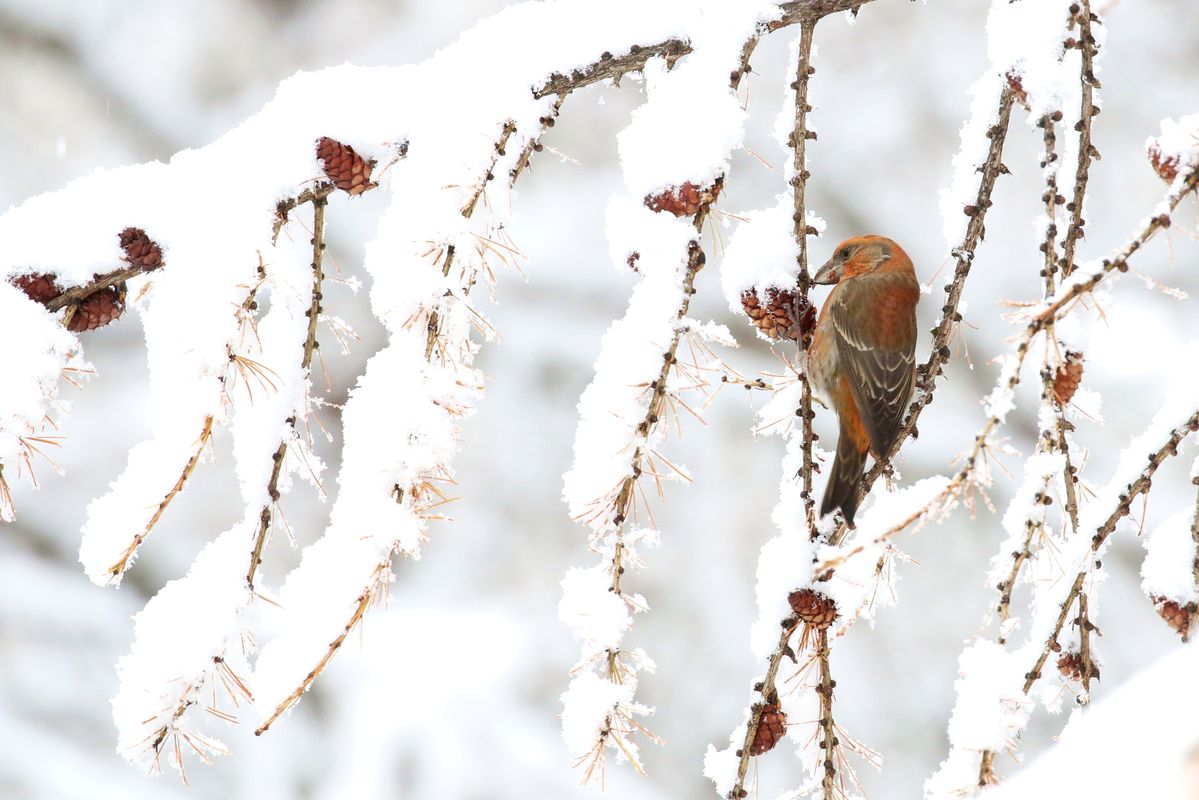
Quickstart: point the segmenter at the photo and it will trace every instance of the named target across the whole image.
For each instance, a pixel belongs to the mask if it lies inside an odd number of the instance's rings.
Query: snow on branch
[[[857,10],[869,0],[659,2],[561,0],[515,6],[480,24],[421,65],[367,69],[348,66],[292,76],[260,112],[210,145],[169,160],[97,173],[0,215],[0,334],[23,345],[0,352],[0,519],[15,515],[7,480],[33,470],[57,439],[46,431],[66,412],[59,385],[90,374],[79,338],[136,308],[142,318],[149,368],[151,438],[132,448],[124,470],[88,511],[79,552],[84,571],[95,583],[117,585],[227,426],[240,487],[241,518],[202,549],[185,576],[162,587],[139,614],[113,706],[121,754],[145,769],[160,771],[163,757],[185,778],[189,753],[205,762],[226,751],[209,725],[235,723],[246,705],[261,735],[297,704],[389,589],[398,556],[417,559],[456,485],[452,461],[486,384],[474,358],[495,333],[476,301],[520,253],[501,194],[521,176],[573,90],[642,72],[649,99],[618,139],[625,189],[608,204],[607,235],[614,263],[640,274],[624,314],[604,335],[592,381],[580,400],[574,465],[564,478],[563,497],[599,561],[566,574],[559,614],[583,649],[563,698],[562,734],[587,779],[602,776],[608,751],[640,771],[647,708],[636,693],[650,656],[626,640],[648,601],[634,590],[635,573],[658,534],[648,495],[689,474],[663,451],[668,428],[724,367],[708,345],[736,343],[723,327],[687,317],[705,261],[701,235],[743,136],[746,113],[735,94],[761,37],[798,23],[787,194],[736,231],[721,278],[729,304],[746,312],[763,337],[800,347],[782,375],[740,383],[774,392],[758,423],[787,437],[773,537],[759,557],[753,650],[768,665],[726,750],[709,749],[704,770],[726,798],[746,798],[750,762],[790,734],[805,770],[803,792],[845,798],[858,790],[846,751],[877,760],[833,719],[832,643],[892,598],[893,535],[936,518],[990,479],[982,465],[994,453],[1029,351],[1043,342],[1037,450],[1003,519],[1004,541],[988,575],[998,588],[999,637],[974,642],[963,652],[949,759],[927,786],[930,797],[960,795],[994,779],[993,759],[1020,738],[1035,704],[1032,692],[1051,653],[1084,702],[1099,666],[1091,651],[1093,606],[1105,544],[1159,468],[1199,426],[1199,381],[1185,374],[1149,427],[1127,450],[1109,484],[1083,509],[1077,498],[1070,404],[1083,370],[1068,319],[1078,300],[1115,275],[1199,186],[1199,115],[1166,122],[1148,146],[1150,161],[1171,189],[1129,243],[1103,262],[1079,262],[1089,172],[1099,155],[1091,140],[1103,27],[1086,0],[995,1],[988,22],[992,65],[979,81],[941,210],[955,265],[903,430],[859,486],[863,496],[884,473],[931,401],[964,311],[962,296],[985,226],[1016,102],[1043,133],[1042,298],[1016,316],[1025,325],[986,404],[987,419],[958,473],[875,495],[853,532],[816,519],[812,491],[819,462],[805,352],[813,322],[807,240],[824,226],[806,207],[813,27],[827,14]],[[313,449],[322,403],[312,382],[323,336],[343,337],[345,325],[326,309],[325,230],[369,190],[387,204],[365,255],[371,306],[388,336],[358,378],[341,413],[344,450],[334,492]],[[1192,630],[1199,596],[1199,513],[1170,518],[1148,539],[1143,588],[1184,640]],[[334,498],[329,524],[275,591],[268,543],[286,525],[281,504],[299,480]],[[1012,650],[1011,592],[1022,580],[1034,594],[1026,644]],[[680,140],[676,127],[699,109],[704,119]],[[1049,504],[1064,495],[1056,528]],[[255,653],[261,630],[277,634]],[[1057,124],[1078,134],[1057,141]]]
[[[1110,537],[1136,497],[1149,491],[1155,472],[1199,426],[1199,384],[1192,375],[1178,381],[1146,430],[1125,449],[1113,477],[1079,516],[1078,529],[1055,542],[1055,556],[1035,563],[1036,571],[1028,580],[1036,595],[1030,603],[1034,611],[1025,645],[1009,652],[1000,644],[979,640],[963,653],[954,718],[969,721],[950,725],[950,754],[926,785],[926,798],[959,797],[995,780],[993,769],[994,754],[1013,748],[1027,724],[1031,693],[1052,653],[1079,653],[1061,642],[1068,622],[1092,633],[1085,600],[1102,580],[1100,561]],[[1072,678],[1081,665],[1067,658],[1057,663],[1066,678]],[[1050,706],[1060,702],[1060,692],[1048,686],[1042,699]],[[984,650],[991,655],[975,659],[967,655]]]
[[[1199,189],[1199,170],[1177,177],[1167,194],[1141,228],[1126,245],[1101,262],[1081,266],[1050,295],[1041,302],[1023,311],[1020,316],[1028,320],[1014,348],[1000,360],[1000,376],[986,403],[987,419],[975,437],[971,448],[964,457],[962,467],[955,477],[955,487],[963,490],[980,485],[985,488],[990,477],[983,467],[988,454],[996,448],[994,434],[1014,406],[1013,398],[1024,362],[1039,338],[1056,322],[1076,308],[1076,302],[1114,273],[1128,271],[1128,260],[1160,230],[1169,227],[1171,214],[1184,197]]]
[[[786,142],[793,155],[786,175],[791,196],[781,195],[775,208],[755,214],[736,231],[722,270],[725,293],[732,308],[743,307],[761,334],[800,345],[795,365],[775,383],[775,396],[759,414],[763,428],[783,435],[787,441],[780,482],[779,500],[772,517],[780,532],[762,548],[758,566],[759,619],[753,635],[757,656],[769,655],[766,675],[754,683],[744,722],[733,731],[725,751],[709,746],[705,759],[705,772],[721,795],[736,800],[747,795],[746,785],[751,756],[765,756],[787,733],[793,738],[808,781],[820,784],[827,797],[845,782],[843,755],[835,733],[828,630],[836,615],[835,600],[811,588],[811,574],[805,574],[818,534],[813,495],[815,463],[811,385],[807,375],[806,354],[815,321],[815,311],[808,296],[812,284],[808,260],[808,235],[817,235],[825,224],[806,209],[806,187],[809,177],[806,142],[817,137],[808,125],[810,77],[817,71],[812,65],[815,19],[804,23],[791,48],[793,123]],[[802,626],[803,631],[798,649],[805,662],[791,686],[780,693],[777,682],[784,651],[796,656],[789,643]],[[778,606],[801,594],[809,619],[802,621]],[[780,619],[785,617],[778,645],[771,650]],[[787,211],[790,215],[791,241],[785,237]]]
[[[1199,511],[1186,510],[1175,514],[1159,525],[1144,541],[1146,553],[1142,566],[1142,589],[1151,600],[1163,620],[1186,642],[1190,639],[1194,622],[1199,616],[1195,613],[1199,607]]]
[[[254,694],[266,729],[301,697],[388,583],[395,554],[416,555],[454,480],[449,461],[459,445],[458,426],[481,397],[483,378],[472,366],[478,343],[492,332],[469,298],[477,283],[490,289],[499,265],[517,254],[498,203],[480,203],[497,173],[515,183],[570,91],[641,69],[652,74],[694,52],[695,66],[669,78],[724,92],[720,125],[710,125],[704,158],[677,154],[672,142],[628,148],[629,186],[638,200],[696,180],[715,189],[741,125],[741,111],[725,87],[731,69],[740,75],[757,36],[806,18],[859,7],[866,0],[806,0],[779,5],[765,0],[730,12],[721,4],[619,2],[600,11],[583,2],[516,6],[477,26],[423,64],[398,68],[341,67],[290,77],[263,110],[207,147],[178,154],[170,161],[96,173],[60,191],[32,199],[1,216],[0,316],[12,339],[37,345],[4,353],[8,389],[0,398],[0,463],[30,471],[49,441],[42,426],[59,411],[58,380],[88,372],[75,334],[114,321],[129,303],[142,314],[150,371],[149,413],[153,437],[132,449],[125,471],[90,508],[79,555],[90,578],[115,585],[134,562],[141,545],[198,468],[218,426],[230,427],[246,515],[146,612],[146,630],[188,617],[185,600],[223,587],[207,625],[191,627],[192,646],[168,655],[153,634],[140,635],[122,676],[122,698],[144,691],[161,706],[153,716],[122,700],[117,717],[123,743],[150,727],[148,751],[157,758],[165,742],[182,743],[178,756],[202,740],[191,723],[195,693],[229,671],[231,647],[246,638],[246,611],[263,595],[262,556],[294,474],[305,477],[323,494],[322,465],[311,450],[311,374],[322,320],[340,337],[343,324],[324,310],[321,262],[326,210],[340,214],[339,192],[354,196],[379,187],[389,202],[367,256],[372,308],[391,336],[386,346],[372,358],[344,410],[345,452],[329,529],[307,552],[276,598],[279,635],[259,656],[252,676],[236,678],[237,695]],[[695,275],[704,259],[687,225],[662,218],[643,244],[661,263],[660,274]],[[673,342],[663,370],[672,374],[691,280],[656,287],[680,297],[658,339]],[[650,129],[681,108],[679,98],[651,105],[640,127]],[[654,393],[651,416],[676,400],[664,374]],[[292,242],[300,207],[313,209],[312,226],[303,243]],[[0,474],[0,514],[11,519],[10,471]],[[240,552],[240,581],[213,562]],[[55,235],[64,218],[72,221],[71,236]],[[523,36],[539,46],[512,48]],[[202,758],[220,751],[200,745]],[[472,98],[449,106],[444,97]]]
[[[564,496],[572,517],[589,529],[589,546],[601,559],[595,567],[571,570],[564,581],[560,616],[584,646],[569,688],[563,695],[563,735],[586,781],[603,776],[606,753],[611,749],[642,772],[636,733],[648,733],[637,719],[652,711],[634,698],[640,672],[654,669],[644,650],[623,646],[634,613],[647,610],[646,598],[628,591],[627,572],[641,564],[641,549],[658,538],[642,479],[650,476],[662,497],[664,480],[690,480],[686,470],[664,455],[661,448],[671,417],[690,409],[683,393],[706,388],[705,366],[682,358],[680,346],[693,329],[686,317],[697,275],[707,261],[698,237],[722,186],[731,151],[740,144],[744,117],[735,94],[757,40],[761,9],[750,8],[712,16],[690,33],[697,50],[686,62],[667,72],[668,64],[649,63],[646,70],[648,100],[618,139],[628,194],[614,198],[608,208],[608,242],[615,265],[634,264],[640,276],[624,316],[605,333],[594,377],[580,399],[574,463],[564,477]],[[709,123],[682,148],[671,134],[671,123],[698,99],[709,112]]]
[[[1009,84],[1015,91],[1027,83],[1042,89],[1030,101],[1045,144],[1041,166],[1045,177],[1044,216],[1038,221],[1044,289],[1042,301],[1016,315],[1027,322],[1012,351],[1001,359],[999,378],[986,403],[987,419],[952,482],[955,492],[989,487],[988,460],[1004,450],[995,435],[1012,407],[1024,360],[1036,348],[1043,350],[1037,453],[1025,462],[1024,481],[1003,518],[1007,535],[993,560],[988,580],[998,588],[998,640],[981,639],[968,646],[962,657],[957,701],[950,725],[950,754],[926,785],[926,798],[961,797],[995,782],[996,755],[1016,747],[1033,708],[1030,695],[1052,653],[1065,684],[1078,683],[1077,701],[1085,704],[1100,667],[1093,648],[1095,592],[1104,579],[1099,556],[1133,498],[1149,489],[1155,471],[1199,424],[1199,398],[1190,377],[1180,377],[1150,428],[1129,447],[1108,487],[1080,511],[1067,408],[1082,378],[1082,351],[1068,346],[1058,337],[1074,333],[1065,317],[1078,305],[1074,302],[1114,273],[1128,270],[1128,260],[1160,229],[1168,226],[1175,207],[1199,185],[1193,161],[1184,153],[1176,160],[1191,167],[1164,177],[1173,182],[1168,193],[1132,240],[1107,260],[1074,268],[1074,246],[1081,233],[1089,160],[1098,155],[1089,141],[1093,106],[1095,35],[1100,23],[1085,4],[1072,4],[1065,16],[1067,29],[1079,29],[1081,38],[1048,35],[1041,69],[1031,81],[1028,73],[1009,73]],[[1080,117],[1076,124],[1075,200],[1065,208],[1070,215],[1061,257],[1057,257],[1056,207],[1065,202],[1056,189],[1068,164],[1057,154],[1055,124],[1064,118],[1057,103],[1064,95],[1043,88],[1063,85],[1069,69],[1075,70],[1081,88]],[[1009,614],[1013,591],[1021,577],[1030,589],[1031,624],[1026,643],[1013,651],[1005,647],[1019,620]],[[1031,13],[1027,3],[1022,10],[996,2],[991,19]],[[1047,507],[1056,495],[1061,502],[1061,531],[1050,524]],[[1049,708],[1060,706],[1062,691],[1045,686],[1041,698]],[[1162,549],[1177,554],[1179,537],[1169,529]],[[1083,51],[1073,65],[1062,57],[1063,48]],[[1186,585],[1191,582],[1192,557],[1183,569]],[[1052,19],[1043,18],[1044,30],[1055,29]],[[1035,26],[1022,40],[1037,39]]]

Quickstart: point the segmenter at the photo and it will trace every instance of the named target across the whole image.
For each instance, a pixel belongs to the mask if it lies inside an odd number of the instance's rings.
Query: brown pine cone
[[[815,327],[816,319],[816,311],[813,305],[792,291],[768,287],[765,291],[766,302],[764,306],[757,291],[747,290],[741,296],[743,308],[753,324],[765,335],[773,340],[784,338],[796,341],[807,338]]]
[[[1082,661],[1080,652],[1068,652],[1062,653],[1057,662],[1057,667],[1062,676],[1070,680],[1080,681],[1082,677]]]
[[[161,247],[149,237],[143,229],[134,227],[127,227],[119,235],[120,244],[130,265],[149,271],[161,267],[163,262]]]
[[[1069,680],[1082,681],[1084,663],[1080,652],[1074,651],[1066,651],[1058,658],[1057,667],[1062,676]],[[1092,656],[1090,677],[1096,680],[1100,679],[1100,671]]]
[[[778,704],[768,704],[763,709],[760,719],[750,750],[751,756],[760,756],[773,749],[786,734],[786,716]]]
[[[1060,405],[1065,405],[1070,402],[1079,386],[1083,373],[1083,354],[1073,351],[1066,351],[1064,362],[1057,367],[1054,377],[1053,386],[1053,393],[1056,400]]]
[[[679,217],[695,215],[704,205],[709,205],[715,201],[722,189],[722,183],[718,181],[711,186],[702,188],[691,182],[686,182],[679,186],[668,189],[656,195],[647,195],[644,199],[644,205],[656,212],[669,212]]]
[[[1022,80],[1020,75],[1013,71],[1009,71],[1006,75],[1006,79],[1009,87],[1015,99],[1027,110],[1031,109],[1027,94],[1022,84]]]
[[[1152,598],[1159,616],[1174,630],[1178,633],[1184,642],[1188,640],[1192,621],[1196,610],[1193,604],[1181,605],[1175,601],[1160,597]]]
[[[838,615],[835,602],[829,597],[811,589],[802,589],[790,593],[788,597],[789,604],[798,617],[810,626],[816,629],[826,629],[836,620]]]
[[[122,315],[125,305],[125,293],[122,287],[113,286],[97,291],[76,305],[67,325],[68,330],[75,332],[90,331],[104,326],[117,319]]]
[[[21,290],[31,299],[39,303],[46,303],[60,295],[62,290],[57,286],[56,277],[53,273],[18,276],[10,279],[11,284]]]
[[[1177,155],[1164,155],[1158,143],[1154,140],[1150,142],[1147,152],[1150,163],[1155,172],[1167,183],[1173,182],[1178,173],[1179,159]]]
[[[345,191],[351,195],[358,195],[378,185],[370,180],[374,162],[365,160],[350,147],[328,137],[321,137],[316,144],[316,155],[322,162],[325,173],[338,189]]]

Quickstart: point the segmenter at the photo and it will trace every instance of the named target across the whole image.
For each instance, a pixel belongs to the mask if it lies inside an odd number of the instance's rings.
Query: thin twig
[[[326,196],[315,196],[311,201],[313,212],[312,258],[313,286],[310,304],[307,314],[308,318],[307,332],[301,360],[302,372],[306,381],[311,366],[313,354],[317,348],[317,326],[321,309],[323,273],[323,257],[326,246],[324,241]],[[258,528],[246,577],[248,587],[253,591],[255,574],[262,560],[262,553],[273,516],[272,507],[281,498],[278,486],[287,452],[289,438],[296,433],[296,415],[294,411],[287,419],[289,433],[281,438],[273,455],[273,466],[267,489],[268,498],[260,511]],[[303,394],[307,399],[307,389]]]
[[[276,215],[273,227],[273,241],[277,240],[283,226],[288,222],[290,211],[301,205],[328,198],[337,189],[333,183],[321,182],[293,197],[280,201],[276,207]]]
[[[1015,361],[1011,366],[1007,388],[1011,392],[1019,382],[1021,367],[1036,336],[1051,326],[1067,307],[1094,288],[1113,272],[1128,270],[1128,260],[1160,230],[1170,225],[1170,216],[1182,199],[1199,188],[1199,170],[1195,170],[1180,182],[1173,184],[1179,188],[1170,191],[1164,201],[1168,211],[1151,216],[1133,239],[1110,258],[1103,261],[1101,268],[1082,280],[1074,279],[1063,284],[1054,295],[1033,312],[1011,356]],[[978,460],[987,446],[992,432],[999,426],[999,416],[993,415],[987,419],[983,427],[975,437],[973,446],[957,476],[962,479],[958,484],[964,486],[975,470]]]
[[[1064,239],[1061,269],[1064,277],[1068,277],[1075,269],[1075,250],[1079,239],[1084,238],[1083,206],[1089,177],[1089,168],[1093,158],[1098,158],[1099,154],[1092,143],[1092,117],[1098,113],[1093,98],[1093,89],[1101,87],[1093,72],[1093,59],[1098,47],[1091,29],[1092,22],[1099,19],[1092,14],[1089,0],[1076,0],[1074,7],[1079,9],[1071,15],[1070,28],[1078,26],[1078,37],[1075,44],[1081,55],[1080,73],[1081,95],[1080,117],[1074,129],[1079,132],[1078,147],[1078,156],[1072,200],[1067,206],[1071,219]]]
[[[631,512],[639,479],[647,469],[647,445],[641,444],[634,449],[629,470],[614,498],[613,509],[613,522],[616,527],[609,569],[611,574],[610,591],[623,599],[622,577],[625,571],[624,558],[627,547],[624,537],[625,524]],[[677,356],[679,345],[686,331],[685,327],[676,324],[669,344],[662,356],[662,366],[657,377],[650,385],[652,392],[644,417],[637,427],[637,433],[647,441],[655,429],[666,417],[665,412],[670,376],[678,362]],[[711,199],[701,204],[692,219],[698,237],[690,243],[683,283],[682,299],[675,315],[676,322],[683,320],[688,313],[696,276],[705,264],[706,257],[700,243],[700,236],[711,209]],[[756,36],[743,47],[740,69],[730,75],[731,90],[736,90],[742,78],[749,70],[749,60],[757,43]],[[608,679],[620,683],[619,651],[609,650],[607,654]],[[619,738],[609,719],[600,732],[601,737],[613,737],[619,744]],[[718,177],[708,197],[715,197],[724,177]]]
[[[515,165],[509,172],[509,187],[513,187],[525,169],[529,166],[532,153],[539,152],[543,148],[540,141],[541,135],[531,137],[522,152]],[[542,118],[542,134],[548,127],[552,127],[566,96],[560,96],[555,101],[546,117]]]
[[[1053,630],[1047,638],[1032,669],[1027,673],[1023,690],[1026,695],[1040,676],[1041,671],[1061,632],[1071,608],[1082,592],[1084,582],[1094,566],[1095,556],[1098,552],[1121,518],[1129,514],[1132,501],[1138,496],[1149,491],[1153,476],[1159,467],[1172,456],[1177,454],[1179,445],[1191,433],[1199,429],[1199,411],[1195,411],[1182,425],[1172,429],[1164,444],[1148,456],[1147,465],[1134,481],[1128,484],[1121,493],[1116,507],[1092,535],[1090,548],[1091,552],[1086,564],[1077,574],[1067,595],[1059,606],[1059,615]]]
[[[1194,514],[1191,528],[1192,540],[1195,546],[1193,566],[1193,574],[1196,587],[1199,587],[1199,501],[1197,501],[1195,514]],[[1191,479],[1194,484],[1199,485],[1199,477]],[[3,488],[2,476],[0,476],[0,489]]]
[[[478,203],[488,184],[494,177],[494,170],[499,159],[505,155],[509,139],[516,130],[516,124],[509,120],[503,126],[493,149],[492,160],[469,199],[461,210],[463,217],[470,219],[473,215]],[[431,359],[441,333],[441,314],[434,308],[428,316],[425,356],[426,362]],[[446,250],[442,272],[444,277],[449,275],[456,255],[455,245],[449,245]],[[445,296],[450,296],[448,290]],[[465,291],[469,292],[469,286]]]
[[[597,61],[573,70],[569,75],[555,73],[543,84],[533,89],[533,96],[539,99],[555,94],[563,96],[573,91],[604,80],[618,80],[626,74],[642,70],[647,62],[653,58],[662,57],[672,63],[693,51],[690,43],[679,39],[671,39],[645,46],[633,45],[627,53],[617,56],[605,51]],[[779,4],[780,14],[778,18],[766,24],[754,38],[809,19],[814,21],[830,14],[846,11],[854,11],[873,0],[793,0]]]
[[[796,79],[793,85],[795,93],[795,118],[791,139],[793,151],[793,235],[798,246],[798,276],[799,308],[806,309],[809,303],[809,293],[812,285],[808,261],[808,236],[818,232],[807,224],[806,196],[806,183],[810,176],[806,161],[806,142],[816,134],[808,130],[807,115],[812,109],[808,101],[809,77],[815,73],[815,68],[811,66],[811,50],[815,19],[802,22]],[[812,422],[814,417],[810,382],[806,368],[798,372],[801,385],[801,400],[798,412],[802,424],[803,458],[801,470],[802,490],[807,526],[812,538],[816,537],[816,522],[813,492],[813,475],[814,471]],[[806,351],[809,336],[799,342],[801,350]]]
[[[1056,256],[1057,162],[1055,120],[1062,118],[1059,111],[1044,114],[1037,124],[1043,131],[1044,150],[1040,165],[1045,174],[1045,190],[1042,197],[1046,222],[1044,237],[1040,247],[1042,253],[1043,299],[1051,298],[1056,290],[1057,260]],[[999,644],[1006,644],[1005,624],[1008,618],[1012,595],[1023,564],[1032,557],[1034,543],[1038,534],[1044,530],[1044,522],[1030,518],[1025,520],[1025,536],[1021,549],[1012,553],[1012,564],[1008,575],[998,586],[999,597],[997,612],[999,631],[997,640]],[[1055,437],[1051,431],[1042,431],[1037,444],[1038,450],[1051,451],[1059,448],[1069,458],[1064,434],[1062,410],[1057,406],[1056,427],[1061,436]],[[1054,402],[1054,373],[1050,363],[1051,348],[1046,347],[1042,374],[1041,402],[1043,407]],[[1068,468],[1066,481],[1069,497],[1074,498],[1073,476]],[[1050,480],[1046,479],[1036,500],[1040,501],[1050,487]],[[1075,530],[1077,508],[1072,500],[1066,504],[1072,511]],[[986,759],[982,767],[983,773],[990,771],[990,759]],[[1009,381],[1006,391],[1011,391],[1015,384]],[[1052,340],[1053,334],[1051,326],[1047,334]],[[979,785],[986,777],[982,773]],[[981,435],[989,437],[988,430]]]
[[[205,417],[201,432],[194,450],[175,483],[162,500],[141,532],[135,535],[118,561],[108,568],[107,572],[110,578],[118,578],[126,571],[133,556],[141,544],[148,536],[176,495],[181,491],[194,470],[211,435],[214,418],[210,415]]]
[[[337,637],[332,641],[320,660],[288,697],[278,704],[272,713],[255,731],[256,737],[266,732],[275,721],[298,701],[324,669],[343,644],[350,633],[362,619],[377,591],[386,584],[386,576],[388,572],[388,564],[384,563],[376,566],[366,587],[357,599],[350,617]]]
[[[819,696],[820,716],[819,723],[822,739],[818,744],[824,752],[822,784],[823,800],[836,800],[836,775],[837,738],[832,709],[833,693],[835,683],[831,676],[830,654],[827,628],[823,628],[818,631],[816,649],[820,672],[820,682],[816,690]]]
[[[110,287],[121,284],[131,278],[160,269],[161,265],[145,266],[131,264],[119,269],[98,276],[88,283],[66,289],[60,294],[44,303],[45,307],[52,312],[86,299],[97,292]],[[65,324],[70,320],[63,320]]]
[[[266,732],[278,717],[299,700],[307,689],[323,671],[344,642],[349,633],[361,622],[375,592],[382,589],[381,577],[390,574],[391,561],[395,554],[394,548],[378,564],[356,602],[353,610],[338,637],[331,642],[319,661],[294,690],[255,731],[256,736]],[[515,126],[510,121],[504,124],[499,138],[494,146],[495,154],[486,173],[480,177],[480,182],[461,211],[468,218],[473,214],[497,163],[510,137],[515,131]],[[441,332],[436,311],[432,311],[427,325],[426,360],[431,358]],[[404,502],[416,494],[411,487],[397,487],[396,497],[398,502]],[[443,268],[443,274],[448,275],[453,257],[453,248],[449,247],[445,255],[446,262]]]

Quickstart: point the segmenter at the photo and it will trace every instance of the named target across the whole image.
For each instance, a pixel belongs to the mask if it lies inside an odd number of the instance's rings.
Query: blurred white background
[[[40,468],[41,490],[14,481],[19,520],[0,532],[0,796],[16,798],[489,798],[597,796],[597,787],[579,788],[554,718],[577,648],[556,618],[560,579],[568,566],[590,564],[583,528],[572,524],[560,499],[561,475],[570,464],[576,405],[607,325],[622,312],[633,275],[608,261],[602,221],[608,196],[621,190],[614,138],[643,96],[636,80],[573,95],[515,196],[513,236],[528,256],[523,272],[502,275],[491,318],[503,339],[484,348],[478,363],[491,380],[481,411],[466,424],[453,522],[437,526],[420,562],[399,564],[394,592],[291,716],[259,740],[240,728],[223,737],[234,752],[211,767],[192,765],[188,790],[173,775],[145,779],[116,754],[108,701],[116,689],[114,663],[131,642],[131,615],[240,512],[226,438],[167,516],[118,592],[92,586],[75,561],[86,504],[122,470],[127,450],[148,433],[139,416],[146,378],[137,315],[84,339],[99,376],[77,393],[55,459],[66,475]],[[260,107],[288,74],[347,61],[363,65],[419,62],[505,2],[384,0],[0,0],[0,209],[100,167],[157,159],[207,143]],[[671,485],[655,512],[664,541],[632,583],[652,604],[629,640],[655,657],[660,671],[643,679],[642,699],[658,708],[649,726],[668,743],[645,751],[648,779],[611,764],[606,793],[620,798],[714,797],[700,766],[707,743],[725,745],[759,669],[748,649],[757,550],[770,535],[783,441],[753,438],[748,393],[726,390],[709,407],[707,429],[691,422],[669,448],[695,475],[693,486]],[[809,204],[830,226],[812,254],[817,263],[850,234],[879,233],[901,241],[926,281],[946,265],[937,202],[969,103],[965,90],[985,66],[985,2],[877,0],[851,26],[838,16],[818,26]],[[997,516],[980,507],[900,541],[917,563],[902,566],[898,607],[852,632],[834,651],[837,721],[885,756],[883,771],[859,770],[875,798],[914,798],[943,755],[958,653],[993,598],[984,570],[1002,535]],[[1161,118],[1199,111],[1199,5],[1187,0],[1100,1],[1109,30],[1095,140],[1104,157],[1093,169],[1084,258],[1101,257],[1131,234],[1165,189],[1144,158],[1143,144]],[[967,293],[967,322],[943,387],[902,464],[905,481],[944,471],[983,421],[979,401],[995,378],[991,360],[1011,332],[1002,301],[1038,297],[1039,135],[1019,115],[1004,158],[1014,175],[1001,180]],[[1122,445],[1148,422],[1165,389],[1174,349],[1197,335],[1195,305],[1149,289],[1130,274],[1101,318],[1083,312],[1090,332],[1084,385],[1103,394],[1105,422],[1080,425],[1077,438],[1090,449],[1083,475],[1103,484]],[[1113,546],[1099,612],[1102,694],[1178,644],[1139,590],[1140,543],[1126,533]],[[786,85],[787,30],[766,39],[753,58],[748,145],[761,159],[737,153],[720,208],[732,214],[766,206],[781,189],[783,152],[772,134]],[[1199,289],[1196,203],[1188,200],[1167,235],[1136,256],[1134,268],[1194,295]],[[693,315],[727,322],[746,346],[728,356],[742,372],[774,369],[778,362],[742,319],[731,317],[718,289],[719,249],[710,234]],[[329,213],[333,257],[346,274],[355,274],[383,198],[334,201]],[[323,350],[339,397],[382,339],[361,297],[330,289],[330,302],[364,337],[348,358]],[[1195,500],[1185,473],[1194,445],[1160,473],[1147,506],[1135,506],[1148,527]],[[300,490],[283,507],[301,546],[321,531],[328,509]],[[798,763],[781,751],[760,763],[763,797],[796,785]],[[1012,445],[1027,454],[1035,426],[1032,388],[1007,426]],[[280,535],[268,557],[267,576],[276,583],[296,555]],[[1031,727],[1025,752],[1043,749],[1063,720],[1040,720]],[[1013,481],[999,469],[992,501],[1002,511]],[[921,305],[922,348],[937,310],[935,294]],[[832,441],[831,420],[821,414],[817,427]],[[678,131],[704,122],[701,108]]]

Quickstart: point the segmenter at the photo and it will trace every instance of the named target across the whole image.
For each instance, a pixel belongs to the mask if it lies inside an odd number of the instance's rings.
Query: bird
[[[874,234],[851,238],[839,244],[830,258],[813,276],[812,283],[833,286],[819,314],[808,351],[808,370],[814,389],[839,417],[839,432],[835,459],[820,507],[821,518],[839,509],[852,528],[859,500],[858,487],[868,451],[877,460],[887,457],[898,436],[915,380],[916,308],[921,292],[910,257],[894,240]]]

